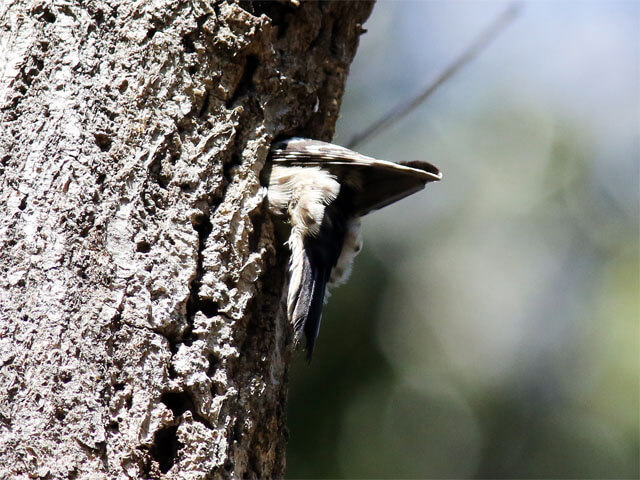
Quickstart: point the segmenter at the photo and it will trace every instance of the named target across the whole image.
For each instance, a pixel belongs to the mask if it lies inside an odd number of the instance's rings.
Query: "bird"
[[[271,147],[268,159],[268,176],[267,199],[269,211],[289,228],[288,238],[285,242],[290,252],[288,268],[287,317],[293,328],[294,344],[299,345],[304,334],[307,359],[310,363],[320,326],[323,307],[327,296],[327,288],[343,284],[350,275],[354,258],[362,248],[360,229],[362,217],[375,210],[382,208],[423,189],[427,183],[442,180],[442,174],[435,166],[421,160],[397,163],[373,158],[331,143],[299,137],[276,141]]]

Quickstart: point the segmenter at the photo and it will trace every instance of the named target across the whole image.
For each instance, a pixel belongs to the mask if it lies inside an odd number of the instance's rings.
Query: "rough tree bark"
[[[286,435],[285,414],[290,332],[280,309],[287,253],[277,245],[265,207],[260,175],[273,137],[295,135],[331,139],[346,76],[371,2],[311,3],[153,0],[139,1],[5,0],[0,6],[0,315],[0,478],[270,478],[284,475]]]

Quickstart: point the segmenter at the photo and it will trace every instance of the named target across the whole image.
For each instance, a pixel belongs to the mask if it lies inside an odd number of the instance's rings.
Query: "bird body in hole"
[[[274,215],[284,218],[291,228],[287,242],[290,251],[289,270],[289,283],[287,295],[287,315],[293,326],[295,344],[305,336],[307,357],[310,361],[318,333],[327,287],[342,284],[348,279],[354,258],[361,249],[360,218],[372,211],[383,207],[423,189],[427,183],[440,180],[442,176],[438,169],[429,163],[420,161],[397,163],[374,159],[345,148],[325,142],[303,138],[292,138],[274,144],[271,149],[268,194],[269,209]]]

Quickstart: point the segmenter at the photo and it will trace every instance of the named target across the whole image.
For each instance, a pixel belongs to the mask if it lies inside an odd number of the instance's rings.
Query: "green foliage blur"
[[[444,172],[444,181],[364,219],[364,252],[357,258],[350,282],[333,292],[326,307],[313,361],[308,367],[300,354],[290,374],[288,478],[639,478],[639,256],[640,2],[532,2],[495,43],[410,116],[360,149],[362,153],[391,160],[425,159]],[[503,2],[380,2],[376,5],[351,73],[335,143],[341,143],[433,78],[505,7]]]

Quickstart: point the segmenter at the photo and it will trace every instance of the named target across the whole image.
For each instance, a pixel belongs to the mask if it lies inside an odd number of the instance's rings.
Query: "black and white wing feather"
[[[292,138],[273,145],[271,155],[274,164],[308,167],[316,166],[332,173],[340,180],[356,190],[357,194],[354,199],[354,213],[358,216],[363,216],[370,212],[391,204],[424,188],[427,183],[441,180],[442,176],[438,168],[425,161],[415,161],[395,163],[366,156],[340,146],[324,142],[302,138]]]

